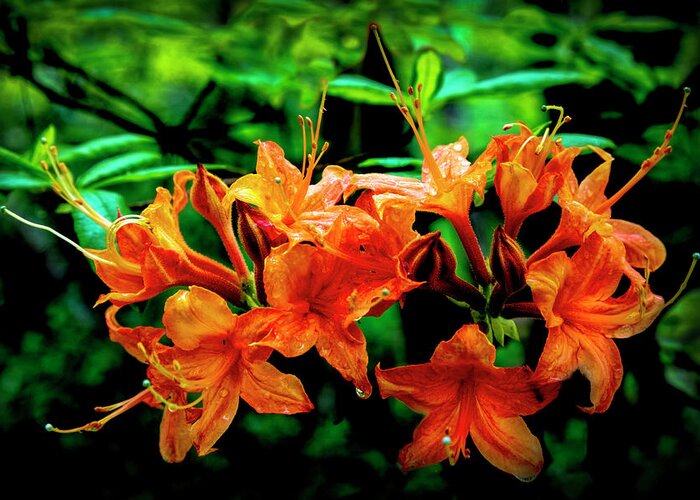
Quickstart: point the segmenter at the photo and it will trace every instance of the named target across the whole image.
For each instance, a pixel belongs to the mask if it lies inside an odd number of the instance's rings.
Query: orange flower
[[[154,201],[138,215],[120,217],[109,228],[107,248],[103,250],[89,250],[95,257],[96,273],[111,288],[110,292],[101,296],[96,304],[108,301],[120,305],[146,300],[174,286],[187,285],[199,285],[214,291],[234,303],[240,303],[242,299],[240,278],[237,273],[214,260],[191,249],[180,232],[178,216],[187,203],[187,196],[183,184],[191,175],[184,171],[175,175],[175,187],[173,195],[167,189],[159,187]]]
[[[559,204],[562,210],[561,218],[558,227],[549,239],[529,257],[529,261],[534,262],[556,251],[580,244],[590,234],[594,232],[605,237],[614,237],[625,244],[627,260],[632,267],[642,269],[647,268],[651,271],[657,270],[666,259],[666,251],[663,243],[649,231],[637,224],[623,220],[611,218],[611,208],[604,193],[608,183],[613,157],[608,153],[596,147],[590,146],[604,161],[579,183],[572,170],[567,176],[566,181],[559,192]]]
[[[497,163],[494,181],[494,185],[500,200],[504,216],[505,233],[512,238],[516,238],[522,224],[527,217],[548,207],[552,202],[555,195],[564,182],[565,177],[570,170],[573,159],[580,153],[580,148],[565,148],[552,139],[559,127],[568,121],[570,117],[565,117],[561,108],[548,105],[547,109],[556,109],[560,111],[560,117],[551,134],[548,129],[541,138],[534,135],[524,124],[519,124],[521,133],[494,137],[491,142],[497,146]]]
[[[197,400],[202,402],[201,415],[192,425],[190,433],[193,444],[200,456],[211,452],[215,443],[228,428],[238,410],[239,398],[243,399],[259,413],[279,413],[288,414],[310,411],[313,407],[297,377],[280,372],[266,360],[272,352],[270,348],[256,345],[268,332],[278,316],[263,308],[255,309],[240,315],[233,314],[223,299],[209,290],[194,286],[186,290],[181,290],[167,300],[163,317],[165,332],[174,345],[163,352],[161,347],[142,347],[149,363],[164,377],[175,383],[179,388],[190,394],[201,394]]]
[[[320,355],[346,379],[353,383],[361,395],[370,396],[372,389],[366,373],[368,361],[365,338],[355,321],[369,313],[378,313],[419,284],[408,279],[400,267],[395,243],[391,243],[391,232],[382,230],[382,224],[357,208],[353,219],[348,218],[352,211],[337,219],[327,238],[328,246],[298,245],[290,248],[287,244],[273,249],[266,260],[264,273],[265,291],[269,305],[282,315],[269,335],[258,344],[274,348],[286,356],[298,356],[315,346]]]
[[[447,459],[453,464],[461,455],[469,457],[466,441],[469,435],[482,455],[495,466],[523,480],[531,480],[539,473],[543,465],[542,449],[538,439],[530,432],[522,417],[534,413],[549,403],[556,394],[557,385],[536,380],[528,367],[501,368],[493,366],[496,350],[476,325],[465,325],[449,340],[438,345],[429,363],[406,366],[383,370],[378,365],[375,371],[382,398],[395,397],[415,411],[426,415],[414,431],[413,441],[399,452],[399,463],[404,471],[437,463]]]
[[[554,253],[544,259],[531,264],[526,274],[526,280],[532,291],[533,297],[546,322],[548,336],[536,370],[543,377],[565,380],[578,370],[590,381],[590,406],[581,408],[589,413],[606,411],[621,382],[623,369],[619,352],[613,339],[629,337],[642,331],[651,324],[663,307],[663,298],[651,293],[643,279],[625,263],[625,246],[615,238],[603,238],[593,232],[571,258],[563,251]],[[625,272],[632,283],[622,295],[614,295]]]
[[[316,168],[322,156],[327,149],[329,143],[324,143],[319,152],[320,127],[325,99],[325,88],[319,106],[318,120],[315,129],[310,118],[298,117],[302,128],[304,157],[301,170],[286,159],[283,149],[272,141],[257,141],[258,151],[256,173],[245,175],[234,182],[230,189],[233,196],[238,200],[253,206],[268,218],[273,225],[287,235],[292,245],[305,241],[316,241],[322,236],[338,215],[343,207],[335,207],[351,179],[351,172],[334,165],[326,166],[323,171],[321,180],[316,184],[311,183]],[[307,126],[310,130],[311,153],[306,154],[307,147],[306,130]]]
[[[161,455],[165,461],[173,463],[182,461],[192,446],[190,431],[191,424],[201,416],[201,408],[196,408],[187,402],[187,393],[173,381],[165,377],[150,365],[147,370],[147,379],[144,384],[146,388],[127,400],[108,406],[95,408],[96,411],[108,413],[104,418],[73,429],[58,429],[47,423],[46,429],[53,432],[68,433],[100,430],[106,423],[141,403],[163,410],[160,428],[160,438],[159,442]],[[146,350],[158,352],[160,356],[167,357],[171,348],[158,342],[165,332],[162,328],[142,327],[131,328],[120,325],[115,318],[119,308],[111,305],[106,312],[106,321],[111,339],[121,344],[127,352],[143,363],[149,363]]]

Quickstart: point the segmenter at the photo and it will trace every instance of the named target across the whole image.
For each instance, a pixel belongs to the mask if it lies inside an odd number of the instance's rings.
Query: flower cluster
[[[356,173],[334,165],[319,166],[328,144],[321,145],[322,98],[317,122],[300,118],[305,154],[300,168],[289,162],[279,144],[259,140],[256,171],[227,184],[203,167],[175,174],[172,191],[159,187],[154,200],[139,215],[122,215],[110,222],[90,208],[74,187],[70,174],[53,149],[45,166],[57,192],[107,231],[106,249],[80,249],[94,264],[96,273],[109,289],[97,302],[108,304],[105,317],[111,339],[146,366],[144,388],[129,400],[96,410],[108,412],[105,418],[75,429],[46,428],[59,432],[97,430],[114,417],[141,403],[161,409],[160,452],[167,462],[180,462],[193,447],[200,456],[211,452],[236,415],[241,398],[258,413],[294,414],[314,409],[298,376],[279,371],[269,360],[273,352],[293,358],[314,350],[365,399],[373,393],[365,336],[356,322],[367,315],[378,316],[418,287],[446,296],[465,307],[464,325],[438,345],[426,363],[388,368],[376,366],[373,374],[382,398],[394,397],[425,416],[398,456],[403,471],[469,455],[468,440],[494,466],[523,480],[534,478],[543,466],[542,447],[523,419],[554,401],[563,382],[578,371],[588,380],[590,405],[581,408],[590,413],[606,411],[622,381],[623,366],[615,341],[641,332],[653,322],[665,305],[663,298],[651,291],[648,276],[665,262],[664,244],[642,226],[612,217],[613,205],[671,150],[669,144],[685,106],[659,148],[641,165],[639,172],[615,194],[605,194],[613,156],[590,145],[601,164],[581,180],[571,167],[584,148],[564,146],[555,134],[569,119],[560,107],[545,107],[558,113],[558,121],[539,136],[523,123],[511,124],[471,161],[466,138],[430,149],[421,113],[420,87],[408,90],[408,102],[395,81],[397,92],[392,97],[414,133],[424,158],[421,179],[378,173]],[[495,367],[496,349],[516,317],[540,318],[548,332],[537,366]],[[180,230],[180,213],[189,204],[216,230],[227,252],[230,266],[190,248]],[[469,216],[476,196],[484,199],[490,178],[504,218],[493,232],[490,254],[485,256]],[[469,259],[471,280],[456,275],[456,255],[438,231],[422,235],[413,228],[418,212],[430,212],[451,222]],[[541,247],[525,253],[519,238],[524,221],[555,204],[561,221]],[[162,314],[162,327],[121,325],[119,310],[171,290]]]

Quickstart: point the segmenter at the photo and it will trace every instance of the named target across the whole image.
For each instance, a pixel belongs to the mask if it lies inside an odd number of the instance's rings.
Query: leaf
[[[114,192],[94,189],[84,189],[81,193],[86,202],[102,215],[109,220],[115,220],[119,210],[123,214],[128,213],[128,208],[123,198],[120,194]],[[74,228],[80,244],[83,248],[98,249],[104,249],[106,246],[106,231],[100,226],[79,211],[73,209],[72,214],[74,221]]]
[[[28,169],[37,172],[42,172],[41,166],[32,164],[30,161],[23,158],[19,155],[9,150],[0,147],[0,167],[5,168],[13,168]]]
[[[614,149],[617,145],[610,139],[605,137],[587,134],[571,133],[558,133],[557,137],[561,138],[564,146],[568,147],[577,146],[575,147],[595,146],[604,149]],[[583,150],[587,152],[591,150]]]
[[[94,161],[105,158],[136,149],[143,150],[143,147],[149,145],[155,145],[155,141],[150,137],[134,134],[120,134],[118,135],[103,137],[85,142],[69,149],[61,149],[61,160],[67,163],[78,161]]]
[[[674,352],[683,352],[698,365],[700,365],[700,331],[697,327],[700,323],[700,288],[696,288],[687,292],[661,316],[656,331],[656,339],[661,349]]]
[[[434,50],[426,50],[419,55],[416,62],[415,73],[415,82],[414,87],[417,91],[420,85],[421,89],[420,96],[420,103],[425,117],[431,108],[431,101],[433,96],[440,87],[442,75],[442,60]]]
[[[169,166],[162,166],[148,167],[134,170],[125,174],[108,178],[94,183],[91,187],[98,188],[124,183],[137,182],[146,180],[163,179],[169,178],[178,171],[187,170],[195,170],[197,165],[173,165]]]
[[[452,84],[443,86],[435,97],[435,101],[443,102],[482,95],[509,94],[532,91],[542,91],[553,86],[575,83],[586,85],[594,85],[600,78],[592,73],[577,71],[550,69],[534,70],[522,70],[478,81],[460,86]],[[447,82],[449,73],[444,76]]]
[[[41,160],[46,158],[46,145],[53,145],[56,141],[56,133],[54,125],[49,125],[40,135],[38,140],[35,143],[30,162],[35,168],[40,169],[40,164]]]
[[[394,104],[390,96],[394,89],[375,81],[359,75],[341,75],[328,83],[327,94],[353,102],[376,105],[388,105],[393,106]]]
[[[148,166],[153,165],[161,160],[161,155],[157,153],[142,151],[134,151],[109,158],[99,162],[80,175],[76,181],[77,187],[82,187],[96,184],[97,181],[108,179],[119,175],[123,175],[138,167]]]
[[[38,176],[25,171],[0,171],[0,190],[26,189],[45,188],[50,187],[51,182],[47,176]]]
[[[362,168],[371,167],[383,167],[389,169],[409,167],[416,167],[420,168],[424,160],[410,157],[385,157],[383,158],[370,158],[365,160],[358,164],[358,167]]]
[[[488,321],[490,332],[495,340],[503,347],[506,336],[519,342],[519,337],[517,325],[513,320],[500,317],[489,317]]]
[[[679,28],[678,24],[670,19],[662,17],[650,16],[642,16],[632,17],[621,12],[615,12],[607,15],[601,15],[591,18],[591,29],[598,31],[614,31],[640,33],[647,32],[654,32],[666,30],[675,30]]]

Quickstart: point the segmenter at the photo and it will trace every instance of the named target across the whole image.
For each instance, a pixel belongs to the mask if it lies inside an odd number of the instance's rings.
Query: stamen
[[[655,149],[651,156],[642,162],[638,171],[620,190],[608,199],[595,210],[600,213],[609,208],[621,198],[655,166],[667,155],[671,152],[671,148],[669,144],[679,124],[680,120],[687,105],[687,100],[691,90],[688,86],[683,89],[684,94],[680,108],[672,127],[665,132],[663,143]]]
[[[43,137],[42,142],[46,154],[49,159],[49,163],[43,160],[41,162],[41,166],[49,178],[52,182],[52,186],[55,192],[68,203],[106,230],[110,227],[111,222],[104,217],[86,202],[74,184],[74,180],[72,175],[66,164],[60,161],[57,149],[55,145],[49,146],[47,141]]]
[[[147,219],[140,215],[134,214],[128,214],[120,217],[110,225],[106,240],[107,249],[110,251],[114,265],[135,273],[140,273],[141,269],[139,265],[122,257],[119,251],[118,246],[117,234],[120,229],[127,225],[136,224],[147,229],[149,235],[152,235],[150,224]]]
[[[96,407],[94,411],[101,412],[108,411],[112,413],[99,420],[90,422],[82,426],[70,429],[59,429],[48,423],[45,425],[45,429],[50,432],[64,433],[72,433],[86,431],[99,431],[106,423],[142,402],[149,393],[148,389],[140,392],[131,398],[116,404],[104,407]]]
[[[397,79],[394,74],[379,35],[378,25],[373,24],[369,27],[373,32],[381,53],[384,62],[396,90],[397,94],[390,93],[390,96],[402,113],[413,132],[431,175],[435,183],[440,190],[444,190],[446,186],[445,180],[432,154],[427,137],[420,108],[420,98],[413,98],[414,94],[413,88],[410,85],[407,90],[409,95],[412,99],[412,104],[416,118],[415,122],[409,110]],[[423,86],[419,83],[420,91]]]
[[[202,401],[205,395],[202,394],[191,402],[185,405],[179,405],[170,401],[163,396],[155,390],[149,380],[144,380],[143,385],[156,399],[167,407],[171,411],[179,411],[188,409],[194,407]]]
[[[692,254],[692,261],[688,271],[685,277],[678,290],[670,300],[664,304],[664,309],[668,307],[674,303],[681,295],[686,288],[693,273],[696,266],[698,260],[700,260],[700,253],[697,252]]]
[[[179,373],[180,369],[179,363],[173,362],[174,371],[172,371],[162,364],[156,352],[148,352],[142,342],[138,342],[137,347],[145,357],[149,364],[155,368],[160,373],[170,380],[178,384],[182,389],[186,390],[190,389],[192,384]]]
[[[445,435],[441,441],[445,449],[446,455],[450,465],[455,465],[457,457],[455,453],[454,454],[452,450],[452,446],[453,442],[449,435],[449,429],[445,429]]]
[[[86,257],[94,261],[100,262],[106,265],[116,265],[111,261],[107,260],[92,253],[82,247],[67,237],[52,228],[48,226],[32,222],[22,217],[8,209],[6,206],[0,206],[0,212],[7,214],[18,221],[30,227],[46,231],[56,236],[69,244],[78,250]]]

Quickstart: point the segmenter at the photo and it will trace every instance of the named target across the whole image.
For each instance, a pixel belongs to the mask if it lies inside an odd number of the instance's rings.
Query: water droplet
[[[369,394],[366,393],[359,388],[356,388],[356,393],[361,399],[365,399],[369,397]]]
[[[461,143],[457,143],[453,145],[453,149],[458,152],[462,150],[462,145]]]
[[[445,445],[450,445],[452,442],[451,438],[448,436],[444,436],[442,439],[442,443]]]
[[[218,395],[220,398],[224,398],[228,396],[229,395],[229,391],[226,389],[220,389],[218,393]]]

